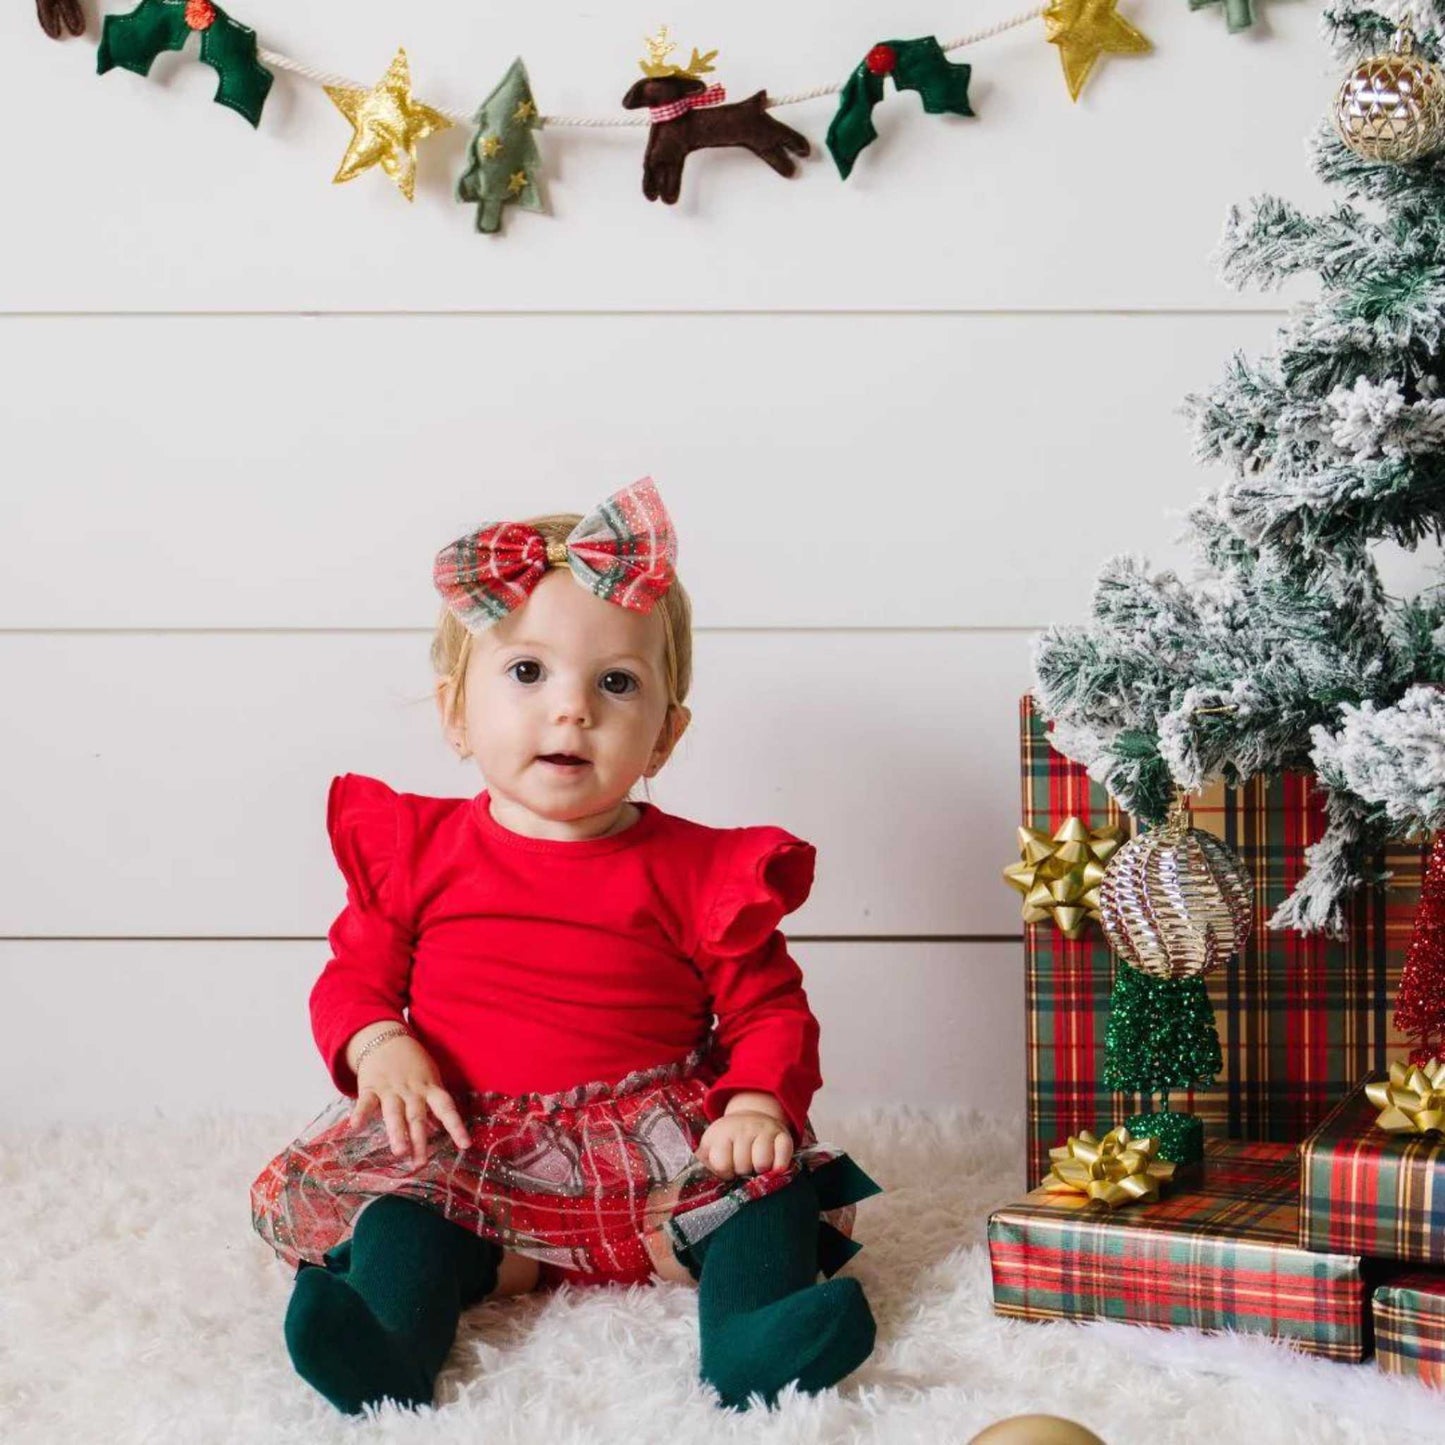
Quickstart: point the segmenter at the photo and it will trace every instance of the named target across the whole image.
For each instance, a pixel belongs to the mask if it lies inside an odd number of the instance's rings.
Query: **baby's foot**
[[[344,1413],[360,1414],[363,1406],[389,1398],[408,1406],[432,1403],[434,1383],[412,1357],[405,1341],[382,1326],[359,1295],[338,1275],[322,1268],[303,1269],[296,1279],[285,1319],[284,1333],[287,1347],[298,1373]]]
[[[717,1389],[725,1406],[745,1407],[749,1394],[758,1393],[771,1406],[778,1392],[792,1380],[807,1394],[833,1386],[859,1366],[873,1350],[877,1328],[860,1283],[853,1277],[826,1280],[751,1311],[737,1313],[704,1329],[701,1342],[701,1376]]]

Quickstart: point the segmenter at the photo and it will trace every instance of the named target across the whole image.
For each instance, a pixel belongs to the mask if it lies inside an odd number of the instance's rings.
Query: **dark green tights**
[[[785,1385],[795,1380],[803,1393],[815,1393],[840,1381],[869,1357],[875,1342],[875,1322],[860,1283],[853,1277],[834,1277],[817,1284],[819,1217],[818,1190],[805,1170],[790,1185],[741,1207],[726,1223],[691,1248],[690,1272],[698,1279],[701,1377],[716,1388],[725,1406],[745,1408],[755,1392],[770,1406]]]
[[[340,1410],[353,1414],[387,1396],[403,1405],[431,1404],[436,1377],[451,1350],[461,1312],[494,1290],[502,1251],[498,1245],[449,1220],[430,1207],[399,1195],[384,1195],[368,1203],[358,1215],[351,1238],[332,1251],[328,1268],[302,1266],[296,1278],[284,1326],[287,1347],[297,1371]]]
[[[328,1253],[328,1268],[301,1267],[285,1319],[285,1341],[297,1371],[339,1409],[352,1414],[387,1397],[407,1406],[432,1403],[435,1380],[451,1349],[461,1312],[495,1290],[501,1249],[422,1204],[399,1195],[386,1195],[369,1203],[358,1216],[352,1238]],[[756,1393],[769,1405],[790,1381],[809,1394],[837,1383],[866,1359],[874,1347],[875,1323],[860,1284],[851,1276],[818,1281],[819,1202],[816,1188],[805,1170],[787,1187],[747,1204],[689,1251],[688,1268],[698,1282],[701,1374],[727,1406],[745,1408]]]

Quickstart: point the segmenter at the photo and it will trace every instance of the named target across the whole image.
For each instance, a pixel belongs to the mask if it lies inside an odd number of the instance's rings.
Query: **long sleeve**
[[[757,1090],[774,1094],[782,1105],[796,1141],[801,1138],[811,1100],[822,1083],[819,1064],[819,1025],[808,1004],[802,974],[776,924],[806,900],[814,879],[815,849],[781,829],[770,827],[735,830],[723,859],[722,877],[699,938],[695,960],[711,991],[718,1040],[727,1052],[727,1068],[705,1097],[704,1108],[710,1121],[721,1117],[729,1098],[738,1091]]]
[[[357,1080],[345,1060],[346,1044],[361,1027],[385,1019],[403,1020],[408,1005],[413,936],[405,905],[404,813],[399,796],[383,782],[362,775],[348,774],[333,779],[328,797],[327,827],[336,860],[347,883],[347,902],[327,933],[331,956],[311,990],[309,1004],[313,1035],[338,1092],[354,1098]]]

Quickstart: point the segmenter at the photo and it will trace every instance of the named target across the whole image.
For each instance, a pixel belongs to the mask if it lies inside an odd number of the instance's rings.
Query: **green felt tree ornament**
[[[105,17],[98,53],[97,73],[102,74],[117,66],[146,77],[156,57],[164,50],[182,50],[193,32],[201,32],[200,59],[218,72],[219,82],[214,100],[244,116],[254,126],[258,125],[274,76],[257,61],[256,32],[236,22],[210,0],[143,0],[131,13]]]
[[[839,107],[827,132],[826,143],[844,180],[849,176],[859,154],[878,136],[871,119],[873,108],[884,98],[885,78],[891,75],[898,90],[918,90],[926,112],[974,116],[967,95],[971,66],[948,61],[936,37],[928,36],[910,40],[889,40],[873,46],[842,88]]]
[[[1255,20],[1251,0],[1188,0],[1190,10],[1194,11],[1212,4],[1222,4],[1225,14],[1228,33],[1234,33],[1250,27]]]
[[[540,184],[541,156],[533,133],[540,119],[523,61],[518,57],[475,113],[477,129],[469,148],[469,165],[456,184],[457,201],[477,204],[476,229],[484,233],[497,233],[501,230],[503,207],[511,203],[531,211],[546,211]]]

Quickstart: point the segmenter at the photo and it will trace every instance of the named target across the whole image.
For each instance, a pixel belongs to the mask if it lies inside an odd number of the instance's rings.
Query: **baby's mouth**
[[[563,753],[553,753],[555,754],[539,755],[537,760],[557,766],[576,768],[590,765],[588,760],[574,755]]]

